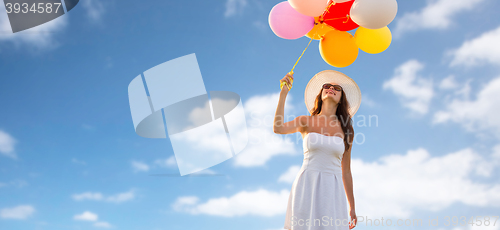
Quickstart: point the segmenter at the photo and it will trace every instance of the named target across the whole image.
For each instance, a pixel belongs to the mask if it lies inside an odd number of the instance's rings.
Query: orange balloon
[[[320,53],[325,62],[335,67],[341,68],[348,66],[353,63],[356,59],[359,52],[359,48],[357,47],[355,38],[349,33],[345,31],[332,30],[326,33],[320,41],[319,48]]]
[[[315,17],[315,26],[305,35],[309,38],[311,38],[315,40],[320,40],[322,36],[323,36],[328,32],[334,29],[325,23],[319,21],[319,16],[317,17]]]

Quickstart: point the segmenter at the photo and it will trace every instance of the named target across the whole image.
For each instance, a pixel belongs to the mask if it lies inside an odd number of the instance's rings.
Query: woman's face
[[[322,100],[324,101],[329,97],[331,97],[335,103],[339,103],[342,95],[342,92],[340,91],[336,91],[333,86],[331,86],[328,88],[327,89],[323,88],[322,95]],[[330,82],[330,84],[335,85],[337,85],[338,84],[334,82]]]

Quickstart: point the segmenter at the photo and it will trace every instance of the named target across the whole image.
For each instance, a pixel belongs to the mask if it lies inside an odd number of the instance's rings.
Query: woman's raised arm
[[[274,133],[281,134],[285,134],[294,133],[300,131],[301,127],[305,127],[306,123],[307,116],[304,115],[296,117],[294,120],[284,123],[284,107],[287,94],[289,90],[286,83],[281,90],[278,105],[276,111],[274,120],[273,129]],[[293,75],[288,74],[280,81],[286,81],[291,87],[291,82],[289,78],[293,79]]]

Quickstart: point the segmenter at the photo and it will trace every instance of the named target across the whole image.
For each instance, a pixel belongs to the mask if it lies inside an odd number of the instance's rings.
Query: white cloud
[[[445,29],[451,26],[454,16],[462,12],[473,9],[475,7],[485,0],[428,0],[426,6],[419,11],[416,11],[404,14],[397,22],[394,32],[395,36],[399,36],[405,32],[426,29]]]
[[[181,197],[178,197],[175,202],[172,206],[176,211],[188,210],[190,209],[183,209],[187,206],[192,206],[197,204],[199,200],[199,198],[195,196],[185,196]]]
[[[361,103],[364,105],[365,105],[369,107],[375,107],[377,104],[372,98],[365,93],[362,93],[362,99]]]
[[[75,159],[77,158],[72,158],[72,162],[76,164],[85,165],[86,165],[86,162],[81,160]]]
[[[97,192],[87,192],[79,194],[76,194],[72,195],[72,198],[77,201],[90,200],[100,201],[104,201],[116,203],[120,203],[131,200],[135,198],[136,194],[134,189],[129,190],[129,191],[113,195],[106,197],[101,193]]]
[[[221,159],[227,159],[225,154],[231,151],[228,144],[229,139],[226,133],[220,129],[213,128],[209,128],[208,122],[212,120],[218,111],[211,111],[211,104],[226,109],[231,109],[236,107],[239,102],[238,98],[232,98],[224,99],[217,97],[205,102],[203,105],[192,108],[187,112],[185,112],[183,118],[177,118],[178,114],[167,114],[167,125],[170,131],[175,130],[174,132],[189,131],[189,135],[178,135],[174,137],[178,147],[183,143],[183,146],[188,146],[193,152],[203,152],[213,156],[213,159],[203,158],[214,163]],[[170,156],[168,159],[158,159],[153,162],[153,166],[156,166],[177,168],[177,164],[195,172],[204,169],[199,167],[201,162],[199,157],[193,158],[193,154],[183,155],[181,154],[187,150],[180,150],[181,155]],[[228,120],[231,125],[230,129],[238,130],[242,130],[247,127],[243,118],[234,120]],[[232,132],[230,137],[240,141],[247,133],[241,132]],[[143,171],[150,170],[145,163],[139,164],[136,163],[136,172],[143,168]],[[244,113],[244,109],[238,112]],[[205,170],[205,174],[210,172]],[[238,153],[242,151],[237,149]],[[230,117],[225,118],[230,119]]]
[[[460,89],[455,91],[455,95],[459,95],[463,98],[465,99],[469,99],[470,98],[471,88],[470,83],[474,80],[471,78],[469,79],[467,79],[463,85],[462,85]]]
[[[262,21],[254,21],[252,24],[258,29],[262,31],[264,31],[268,29],[269,28],[268,25],[269,24],[267,24]]]
[[[252,167],[266,165],[264,164],[274,156],[283,155],[294,155],[303,151],[301,150],[296,150],[295,144],[302,144],[302,138],[299,132],[289,135],[275,134],[272,129],[276,110],[279,99],[279,93],[271,94],[254,96],[247,100],[244,105],[247,126],[248,130],[248,143],[246,148],[234,158],[234,165],[237,167]],[[291,112],[294,108],[292,95],[288,94],[285,103],[285,123],[296,118]]]
[[[500,144],[495,145],[492,149],[493,149],[492,157],[496,160],[500,161]]]
[[[209,101],[207,100],[202,107],[196,107],[194,108],[186,115],[191,125],[185,128],[184,130],[188,130],[194,128],[196,128],[205,124],[207,119],[206,118],[206,114],[211,114],[211,119],[213,119],[213,114]],[[233,105],[229,107],[231,108],[235,106],[233,104],[237,104],[237,102],[230,100],[220,100],[221,101],[225,104],[224,109],[228,104]],[[215,100],[219,100],[220,99],[213,99]],[[214,103],[213,101],[212,104]]]
[[[385,155],[372,162],[368,162],[355,158],[351,159],[357,212],[373,218],[408,218],[417,211],[424,210],[435,212],[445,209],[458,202],[469,206],[484,207],[500,207],[500,184],[481,182],[477,182],[476,177],[480,177],[493,179],[500,165],[500,143],[492,148],[492,153],[487,156],[477,153],[471,147],[439,156],[431,156],[427,150],[423,148],[411,149],[405,154],[395,154]],[[211,198],[202,203],[197,196],[187,196],[179,197],[172,205],[173,210],[194,215],[201,214],[228,217],[251,215],[268,217],[285,213],[290,191],[284,190],[277,192],[270,191],[263,189],[252,191],[241,191],[229,197]]]
[[[97,221],[98,219],[98,215],[89,211],[86,211],[81,214],[78,215],[78,214],[73,217],[74,220],[92,221]]]
[[[465,66],[469,67],[474,66],[480,66],[489,63],[489,64],[500,65],[500,46],[497,45],[500,40],[500,27],[482,34],[478,37],[471,40],[466,41],[458,48],[450,51],[447,53],[453,57],[450,66]]]
[[[163,159],[159,159],[155,160],[155,164],[160,166],[163,167],[177,167],[177,164],[174,156],[170,156],[169,158]]]
[[[394,94],[398,95],[400,100],[403,105],[411,110],[420,114],[427,114],[430,102],[434,95],[432,79],[426,79],[418,75],[418,72],[424,68],[423,64],[416,60],[410,60],[395,69],[395,75],[390,79],[382,84],[384,90],[390,89]]]
[[[281,175],[278,180],[279,182],[292,183],[295,179],[297,175],[300,170],[301,166],[297,165],[293,165],[288,168],[288,170]]]
[[[54,35],[55,35],[66,27],[68,23],[67,15],[64,15],[38,26],[22,31],[13,34],[8,17],[6,13],[0,13],[0,42],[7,42],[11,43],[17,47],[15,48],[20,48],[27,45],[31,48],[26,50],[32,51],[33,49],[38,50],[54,48],[58,46],[58,42],[54,40]],[[0,4],[0,12],[5,12],[5,8],[4,4]]]
[[[135,173],[136,172],[145,171],[149,171],[150,167],[145,163],[138,161],[132,160],[131,163],[132,167]]]
[[[451,75],[443,79],[442,80],[439,85],[439,88],[442,89],[454,89],[458,87],[458,83],[457,83],[454,75]]]
[[[220,129],[215,129],[207,128],[207,122],[212,120],[214,115],[211,111],[211,107],[209,101],[206,101],[203,106],[196,107],[187,112],[184,118],[177,122],[171,122],[176,119],[172,116],[166,124],[173,130],[183,131],[190,130],[189,135],[178,135],[175,137],[175,141],[178,145],[182,142],[186,146],[190,146],[189,148],[193,151],[197,151],[199,150],[213,156],[212,159],[204,158],[213,162],[220,157],[225,158],[222,153],[227,153],[229,150],[227,133],[223,132],[220,132]],[[197,160],[188,155],[183,154],[174,159],[173,156],[166,160],[158,160],[154,162],[157,165],[161,165],[166,166],[171,165],[175,162],[185,168],[189,168],[195,171],[202,169],[204,169],[199,167],[199,159]],[[233,108],[237,106],[239,101],[235,99],[230,99],[212,98],[211,103],[220,107],[221,108]],[[238,120],[232,120],[232,128],[236,130],[242,130],[245,126],[245,120],[240,119]],[[239,132],[235,132],[231,134],[232,138],[239,139],[245,133]],[[181,153],[186,150],[181,150]],[[196,128],[196,131],[192,131]]]
[[[11,184],[12,185],[16,187],[21,188],[26,186],[29,184],[26,181],[18,179],[17,179],[15,180],[14,180],[10,182]]]
[[[93,226],[95,227],[104,228],[110,228],[114,227],[109,223],[104,221],[98,221],[98,215],[94,213],[89,211],[86,211],[81,214],[78,214],[73,217],[74,220],[78,220],[85,221],[94,222]]]
[[[13,180],[7,183],[4,183],[0,182],[0,188],[3,187],[12,186],[20,188],[27,186],[29,184],[25,181],[20,179],[15,179],[17,180]]]
[[[17,142],[12,136],[5,132],[1,130],[0,131],[0,154],[10,158],[17,159],[17,155],[15,152],[15,151],[14,147]]]
[[[100,221],[102,222],[98,222],[94,223],[95,228],[96,227],[105,228],[112,228],[112,225],[107,222],[106,222]]]
[[[18,180],[14,180],[7,183],[1,182],[0,183],[0,188],[3,187],[13,186],[16,187],[21,188],[26,186],[29,184],[26,181],[17,179]]]
[[[100,193],[84,192],[86,193],[76,194],[72,195],[72,198],[77,201],[88,200],[103,200],[104,196]]]
[[[197,106],[193,108],[188,112],[182,114],[182,118],[176,118],[177,114],[173,115],[166,115],[170,117],[167,120],[167,126],[173,126],[168,129],[174,130],[175,133],[194,129],[204,125],[210,121],[214,120],[214,113],[211,104],[219,106],[221,108],[233,108],[237,106],[239,102],[233,98],[229,99],[215,98],[210,99],[210,103],[207,99],[202,106]],[[213,130],[207,130],[204,134],[200,128],[193,135],[199,134],[193,138],[193,144],[199,144],[201,138],[203,142],[208,145],[203,146],[203,148],[209,148],[219,143],[206,142],[207,137],[216,136],[217,139],[226,139],[226,134],[220,135],[215,134],[217,133],[207,133]],[[171,156],[168,163],[172,163],[176,159]],[[223,151],[225,150],[225,145],[222,145],[220,150]]]
[[[425,148],[410,149],[405,155],[395,154],[383,156],[374,162],[365,162],[359,159],[352,159],[352,170],[357,212],[375,218],[383,217],[408,218],[417,210],[439,211],[448,208],[454,203],[459,202],[469,206],[484,207],[500,207],[500,184],[495,184],[475,182],[471,176],[491,177],[500,164],[500,146],[497,146],[491,156],[485,158],[470,148],[439,156],[432,157]]]
[[[135,198],[135,194],[134,190],[130,190],[130,191],[122,193],[117,194],[112,196],[107,197],[106,200],[106,201],[115,203],[119,203],[131,200]]]
[[[224,15],[227,18],[236,15],[237,13],[241,13],[246,5],[247,5],[247,1],[245,0],[226,0],[226,4],[225,7],[226,9]]]
[[[248,192],[246,191],[242,191],[230,197],[211,198],[204,203],[199,203],[199,198],[194,196],[179,197],[172,205],[172,207],[175,211],[182,212],[186,212],[193,215],[202,214],[217,216],[231,217],[248,215],[263,216],[267,217],[282,214],[286,211],[286,207],[289,196],[289,191],[283,189],[279,192],[274,192],[263,189],[257,189],[259,190]]]
[[[171,168],[176,168],[177,170],[177,163],[175,157],[176,156],[171,156],[165,159],[157,159],[154,161],[154,165],[156,165],[160,167]],[[216,174],[216,172],[208,168],[191,174],[191,175],[204,174],[202,175],[209,174]]]
[[[442,97],[442,101],[446,104],[453,98],[461,98],[465,100],[469,99],[471,90],[470,82],[471,83],[473,79],[471,78],[464,81],[459,81],[462,83],[457,82],[455,75],[451,75],[441,80],[438,87],[444,92],[447,91],[447,92],[451,92],[451,94],[445,95]]]
[[[86,130],[94,130],[97,128],[94,126],[86,124],[82,124],[82,128]]]
[[[433,121],[434,124],[439,123],[444,123],[450,121],[456,122],[466,128],[467,131],[480,133],[480,131],[490,131],[500,139],[500,117],[497,115],[500,114],[500,88],[500,77],[497,77],[486,84],[478,92],[474,100],[454,98],[451,102],[446,102],[444,108],[438,111],[434,114]]]
[[[0,217],[3,219],[26,219],[32,215],[35,211],[34,207],[30,205],[21,205],[11,208],[4,208],[0,210]]]
[[[274,120],[274,116],[279,99],[279,93],[254,96],[244,103],[244,109],[246,121],[238,121],[234,126],[235,130],[241,130],[235,127],[242,127],[246,125],[248,137],[248,143],[244,150],[237,154],[232,160],[235,167],[249,167],[262,166],[275,155],[292,155],[297,153],[293,142],[289,136],[275,134],[272,130],[272,125]],[[195,146],[206,151],[210,150],[215,151],[226,151],[227,147],[227,133],[219,133],[214,129],[204,129],[201,131],[193,132],[188,136],[181,137],[186,138],[185,142],[191,143]],[[207,103],[202,107],[194,109],[187,115],[190,121],[190,126],[195,127],[199,126],[200,120],[207,120],[200,114],[205,114],[210,113],[210,105]],[[290,103],[294,100],[289,94],[286,101],[285,112],[288,119],[293,120],[294,116],[289,114],[290,110],[295,107]],[[213,104],[220,105],[224,103],[223,108],[234,108],[239,102],[235,100],[227,100],[216,102],[212,101]],[[175,158],[172,156],[166,160],[156,160],[153,164],[164,166],[173,165]],[[239,138],[240,133],[236,133],[233,137]],[[301,137],[294,142],[301,142]],[[184,128],[189,125],[183,125]]]
[[[94,0],[86,0],[81,2],[83,6],[86,10],[87,11],[87,15],[92,21],[96,22],[100,21],[105,11],[105,9],[103,4],[102,2],[104,1]]]

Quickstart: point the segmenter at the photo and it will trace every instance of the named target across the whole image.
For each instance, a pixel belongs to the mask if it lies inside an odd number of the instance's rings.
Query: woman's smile
[[[326,94],[331,94],[336,95],[333,90],[328,90],[327,89]]]

